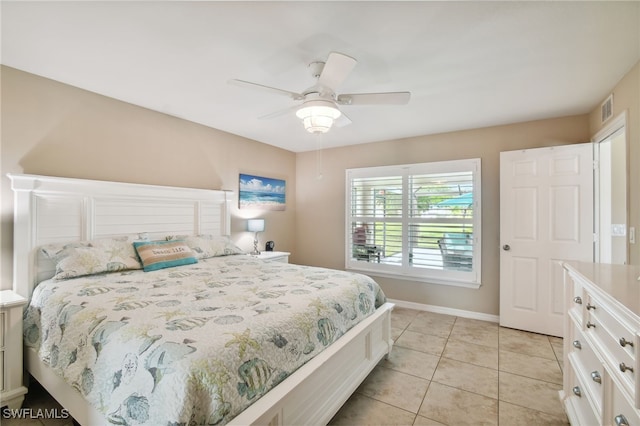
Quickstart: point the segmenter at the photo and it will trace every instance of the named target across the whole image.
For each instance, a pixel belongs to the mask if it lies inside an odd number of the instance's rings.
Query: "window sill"
[[[432,284],[468,288],[471,289],[480,289],[481,283],[477,282],[465,281],[421,276],[409,275],[386,272],[364,268],[347,267],[346,270],[351,272],[355,272],[378,277],[420,282]]]

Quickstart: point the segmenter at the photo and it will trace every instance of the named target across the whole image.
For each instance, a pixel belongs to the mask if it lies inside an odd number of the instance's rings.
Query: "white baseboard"
[[[499,316],[483,313],[463,310],[439,306],[423,304],[419,303],[399,300],[392,299],[388,299],[389,302],[394,303],[396,307],[400,307],[424,311],[444,314],[492,322],[499,323]]]

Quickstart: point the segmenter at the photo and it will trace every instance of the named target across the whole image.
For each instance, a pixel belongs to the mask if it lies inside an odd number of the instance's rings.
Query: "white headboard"
[[[232,193],[227,191],[172,187],[42,176],[9,174],[14,192],[14,235],[13,290],[28,299],[36,283],[35,260],[39,246],[56,242],[76,241],[120,235],[147,232],[150,238],[161,238],[169,234],[197,234],[230,235],[230,202]]]

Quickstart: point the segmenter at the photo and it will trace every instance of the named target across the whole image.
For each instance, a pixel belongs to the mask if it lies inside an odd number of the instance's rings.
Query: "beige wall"
[[[621,80],[613,89],[613,118],[626,111],[627,113],[627,148],[628,226],[635,227],[637,235],[635,244],[629,244],[629,264],[640,265],[640,61]],[[610,122],[601,123],[599,104],[590,115],[590,131],[593,136]]]
[[[298,153],[296,165],[297,202],[297,262],[340,269],[344,268],[345,169],[349,168],[425,162],[478,157],[482,158],[482,287],[476,290],[376,277],[388,297],[413,302],[497,315],[499,311],[499,152],[504,151],[585,142],[590,140],[588,115],[577,116],[413,138],[324,150],[322,154],[322,178],[318,179],[315,152]]]
[[[10,288],[12,279],[13,197],[7,173],[22,173],[188,187],[233,190],[237,197],[239,173],[249,173],[287,180],[287,206],[284,212],[269,212],[238,210],[235,202],[232,221],[233,239],[244,249],[252,248],[253,235],[245,231],[245,217],[258,216],[266,218],[266,231],[260,237],[260,241],[275,240],[277,249],[295,252],[295,238],[292,227],[296,217],[295,158],[294,153],[112,99],[6,67],[1,67],[1,123],[0,144],[1,202],[1,289]]]

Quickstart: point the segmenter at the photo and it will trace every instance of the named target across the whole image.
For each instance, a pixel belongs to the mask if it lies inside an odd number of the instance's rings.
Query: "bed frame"
[[[10,175],[14,197],[14,254],[13,291],[28,299],[41,276],[51,275],[51,266],[39,259],[37,247],[56,242],[84,240],[145,232],[153,239],[169,234],[199,234],[230,235],[230,205],[233,194],[227,191],[170,187],[30,175]],[[229,424],[263,424],[271,426],[290,424],[327,424],[334,415],[381,359],[390,353],[393,342],[390,332],[390,316],[394,304],[386,303],[373,314],[355,327],[232,420]],[[25,347],[26,370],[82,425],[106,424],[104,417],[84,400],[81,395],[66,383],[41,361],[33,349]]]

